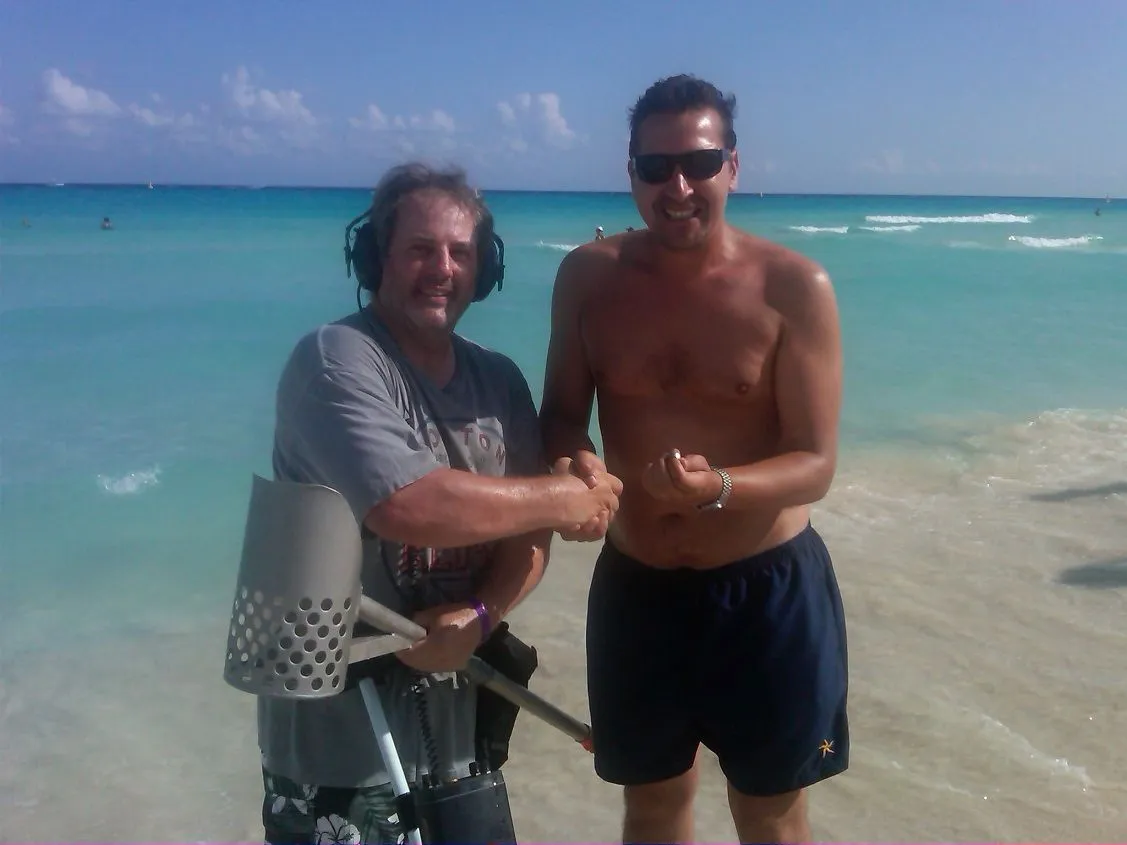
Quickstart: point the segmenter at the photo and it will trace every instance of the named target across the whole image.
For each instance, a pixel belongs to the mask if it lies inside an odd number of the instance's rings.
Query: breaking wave
[[[1031,223],[1035,217],[1028,215],[1017,215],[1002,213],[990,213],[982,215],[929,217],[919,216],[885,215],[869,215],[865,218],[867,222],[885,224],[970,224]]]
[[[1085,246],[1095,241],[1103,240],[1102,236],[1090,235],[1058,238],[1021,236],[1011,234],[1007,240],[1019,243],[1026,247],[1048,249],[1071,248]]]
[[[145,488],[159,484],[160,466],[155,466],[151,468],[128,473],[118,477],[99,475],[97,479],[99,485],[105,492],[115,495],[130,495],[139,493]]]

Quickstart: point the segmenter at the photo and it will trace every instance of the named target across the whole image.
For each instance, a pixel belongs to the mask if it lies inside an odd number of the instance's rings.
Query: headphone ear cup
[[[495,287],[498,291],[503,287],[504,271],[504,244],[500,237],[493,233],[490,238],[489,244],[486,249],[476,282],[474,301],[481,301],[488,297]]]
[[[370,222],[366,222],[356,232],[355,240],[352,249],[352,258],[354,270],[361,287],[374,294],[378,288],[382,275],[382,267],[372,227]]]

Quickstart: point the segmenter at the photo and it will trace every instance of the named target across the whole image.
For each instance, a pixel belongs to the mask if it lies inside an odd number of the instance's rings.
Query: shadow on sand
[[[1094,487],[1080,488],[1082,487],[1068,488],[1052,492],[1031,494],[1030,498],[1035,501],[1048,502],[1061,502],[1070,501],[1082,498],[1099,497],[1121,494],[1127,494],[1127,482],[1117,482]]]
[[[1110,589],[1127,587],[1127,557],[1119,558],[1080,565],[1063,570],[1058,576],[1057,581],[1061,584],[1092,589]]]

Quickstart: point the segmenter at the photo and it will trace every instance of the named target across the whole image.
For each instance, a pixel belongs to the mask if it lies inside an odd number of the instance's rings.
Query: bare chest
[[[639,295],[636,291],[608,292],[585,319],[584,339],[600,392],[623,396],[647,397],[676,396],[725,402],[756,402],[770,391],[772,366],[779,332],[778,316],[769,309],[725,295],[702,298]]]

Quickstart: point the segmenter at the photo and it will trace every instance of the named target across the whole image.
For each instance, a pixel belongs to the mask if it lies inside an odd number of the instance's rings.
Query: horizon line
[[[880,192],[824,191],[769,191],[737,190],[731,195],[768,198],[791,197],[892,198],[1009,199],[1121,200],[1106,193],[1103,197],[1062,194],[921,193],[917,192],[894,193]],[[0,188],[19,187],[140,188],[146,187],[207,189],[278,190],[373,191],[374,186],[296,184],[262,184],[170,182],[166,183],[148,182],[64,182],[59,183],[7,181],[0,180]],[[586,189],[494,188],[480,187],[484,193],[577,194],[630,195],[630,190]]]

